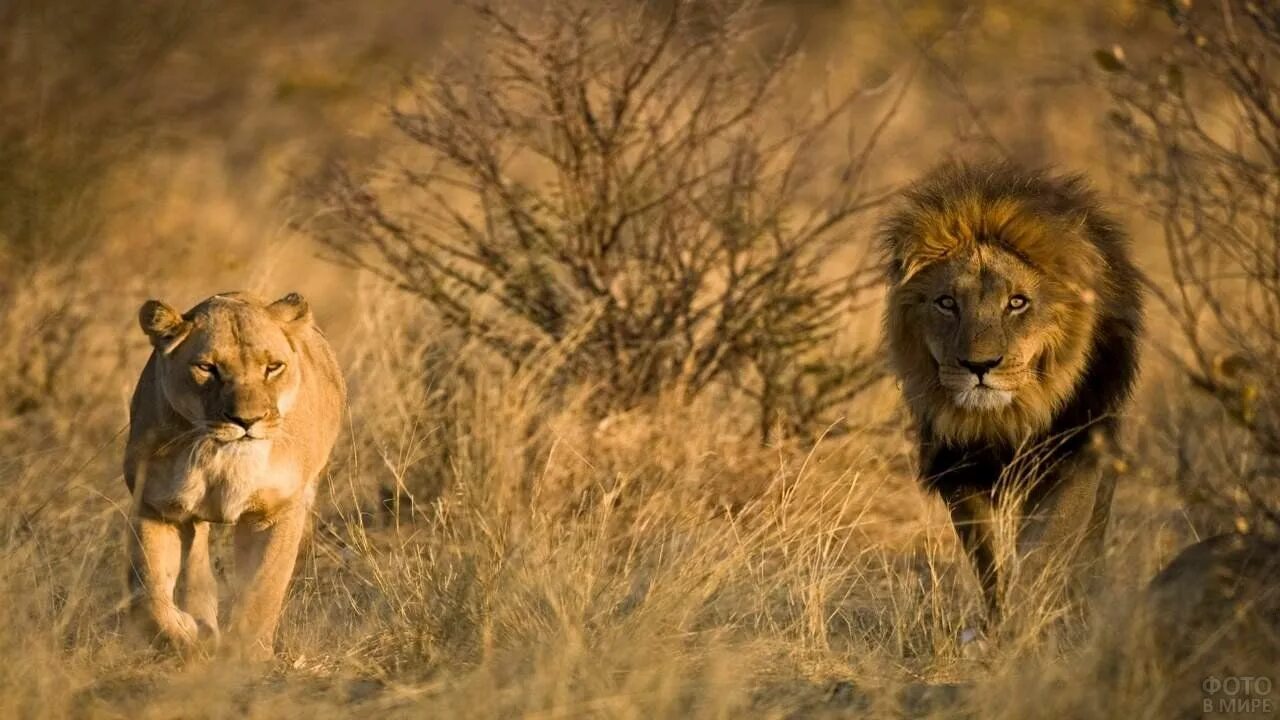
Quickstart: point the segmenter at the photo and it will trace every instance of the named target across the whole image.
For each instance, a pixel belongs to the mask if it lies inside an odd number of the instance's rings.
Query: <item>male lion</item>
[[[888,256],[889,295],[885,321],[891,360],[919,431],[923,484],[940,493],[982,584],[991,619],[998,617],[1003,576],[995,550],[995,509],[1010,502],[1020,518],[1015,551],[1025,569],[1069,566],[1076,571],[1100,557],[1115,479],[1103,455],[1117,433],[1117,415],[1135,380],[1142,315],[1138,272],[1130,261],[1126,234],[1103,212],[1081,176],[1057,177],[1003,165],[952,165],[939,167],[912,187],[882,228],[881,239]]]
[[[124,474],[135,501],[129,543],[131,589],[136,606],[158,636],[187,651],[201,638],[218,640],[217,590],[209,559],[209,523],[235,523],[235,565],[238,596],[230,630],[238,649],[252,657],[269,657],[278,620],[319,475],[335,442],[345,401],[345,385],[330,346],[314,324],[307,302],[295,293],[268,305],[245,293],[216,294],[182,315],[155,299],[143,304],[138,319],[154,348],[138,382],[131,405]]]

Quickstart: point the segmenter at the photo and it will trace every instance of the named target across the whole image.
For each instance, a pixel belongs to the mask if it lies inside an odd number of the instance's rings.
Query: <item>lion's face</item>
[[[267,306],[239,296],[217,296],[183,316],[158,301],[150,301],[140,310],[140,322],[156,348],[158,375],[164,395],[171,407],[210,439],[224,443],[270,439],[295,403],[301,380],[299,357],[289,336],[311,320],[304,300],[294,294]]]
[[[1043,287],[1039,273],[1008,253],[991,247],[944,260],[923,271],[912,289],[910,307],[904,308],[919,331],[936,367],[937,380],[957,408],[974,412],[995,412],[1011,404],[1020,393],[1037,382],[1037,375],[1051,338],[1059,334],[1053,309],[1054,296]]]
[[[959,197],[940,208],[919,208],[902,216],[891,229],[891,284],[886,327],[894,364],[915,414],[929,422],[935,435],[959,442],[1000,439],[1014,443],[1048,427],[1054,414],[1069,399],[1085,369],[1097,316],[1098,280],[1103,263],[1095,248],[1081,237],[1079,221],[1044,215],[1013,201]]]

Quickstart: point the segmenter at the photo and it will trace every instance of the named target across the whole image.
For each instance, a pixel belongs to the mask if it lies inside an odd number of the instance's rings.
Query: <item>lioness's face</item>
[[[1040,362],[1055,334],[1054,296],[1037,271],[1013,255],[988,245],[951,257],[923,270],[915,282],[914,317],[936,366],[938,382],[959,408],[979,412],[999,410],[1013,402],[1017,395],[1043,374]]]
[[[235,296],[215,296],[182,317],[166,305],[152,300],[142,307],[141,322],[156,348],[159,378],[167,401],[176,412],[214,440],[228,442],[270,439],[293,407],[300,383],[298,356],[288,336],[311,319],[304,301],[294,294],[267,306]]]

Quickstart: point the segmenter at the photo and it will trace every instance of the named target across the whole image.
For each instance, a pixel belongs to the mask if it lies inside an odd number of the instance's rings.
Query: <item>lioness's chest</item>
[[[146,490],[146,502],[168,519],[175,521],[194,519],[222,523],[234,523],[246,514],[269,515],[279,506],[294,497],[300,488],[300,475],[290,464],[273,458],[271,441],[202,444],[192,448],[190,453],[174,458],[166,474],[168,482],[148,483]]]

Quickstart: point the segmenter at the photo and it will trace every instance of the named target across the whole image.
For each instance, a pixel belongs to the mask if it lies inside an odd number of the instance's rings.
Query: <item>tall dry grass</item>
[[[851,433],[817,447],[762,449],[717,402],[661,403],[600,422],[574,403],[546,402],[548,369],[513,375],[467,367],[466,352],[441,362],[437,338],[404,334],[399,319],[412,305],[372,288],[369,313],[352,339],[379,338],[344,350],[354,377],[350,429],[326,479],[311,540],[290,596],[276,667],[254,672],[209,661],[186,666],[127,637],[119,623],[124,496],[92,476],[116,478],[113,437],[66,439],[57,451],[18,458],[6,469],[5,502],[23,511],[4,516],[5,657],[0,693],[7,710],[19,716],[227,714],[346,716],[384,711],[399,715],[775,716],[862,708],[893,715],[906,703],[953,713],[972,706],[986,713],[1019,718],[1018,706],[983,699],[992,692],[1024,687],[1028,662],[1079,688],[1075,667],[1039,642],[1040,626],[975,660],[957,641],[983,608],[942,508],[914,489],[905,442]],[[436,387],[420,367],[469,378],[463,396]],[[1138,677],[1119,696],[1135,708],[1150,689]],[[379,482],[399,488],[392,507],[370,490]],[[1157,557],[1138,557],[1144,574],[1154,573]]]
[[[545,403],[544,377],[474,375],[467,394],[424,416],[434,389],[405,357],[430,358],[432,341],[401,337],[397,364],[387,367],[383,348],[349,354],[353,368],[377,368],[360,379],[348,438],[327,478],[313,535],[291,593],[275,667],[254,672],[210,662],[184,666],[127,638],[115,614],[121,595],[122,493],[98,490],[93,474],[117,479],[110,437],[72,442],[6,469],[5,502],[23,512],[5,515],[4,591],[7,613],[0,695],[12,715],[39,716],[136,714],[155,717],[228,714],[345,716],[386,711],[398,715],[782,716],[859,709],[892,715],[907,707],[1011,717],[1035,714],[1046,691],[1063,707],[1119,713],[1125,708],[1151,710],[1161,677],[1129,667],[1113,678],[1110,645],[1047,649],[1038,626],[975,659],[957,640],[983,609],[942,507],[918,493],[906,468],[906,444],[852,433],[819,448],[761,449],[714,404],[659,404],[602,425],[585,412]],[[1131,508],[1116,551],[1135,575],[1150,575],[1159,564]],[[407,508],[389,508],[369,492],[375,482],[395,483]],[[1124,645],[1125,656],[1146,662],[1140,638]],[[371,317],[368,331],[385,340],[396,333]],[[68,477],[68,470],[89,478],[50,485],[48,477]],[[1133,584],[1115,593],[1132,598]]]

